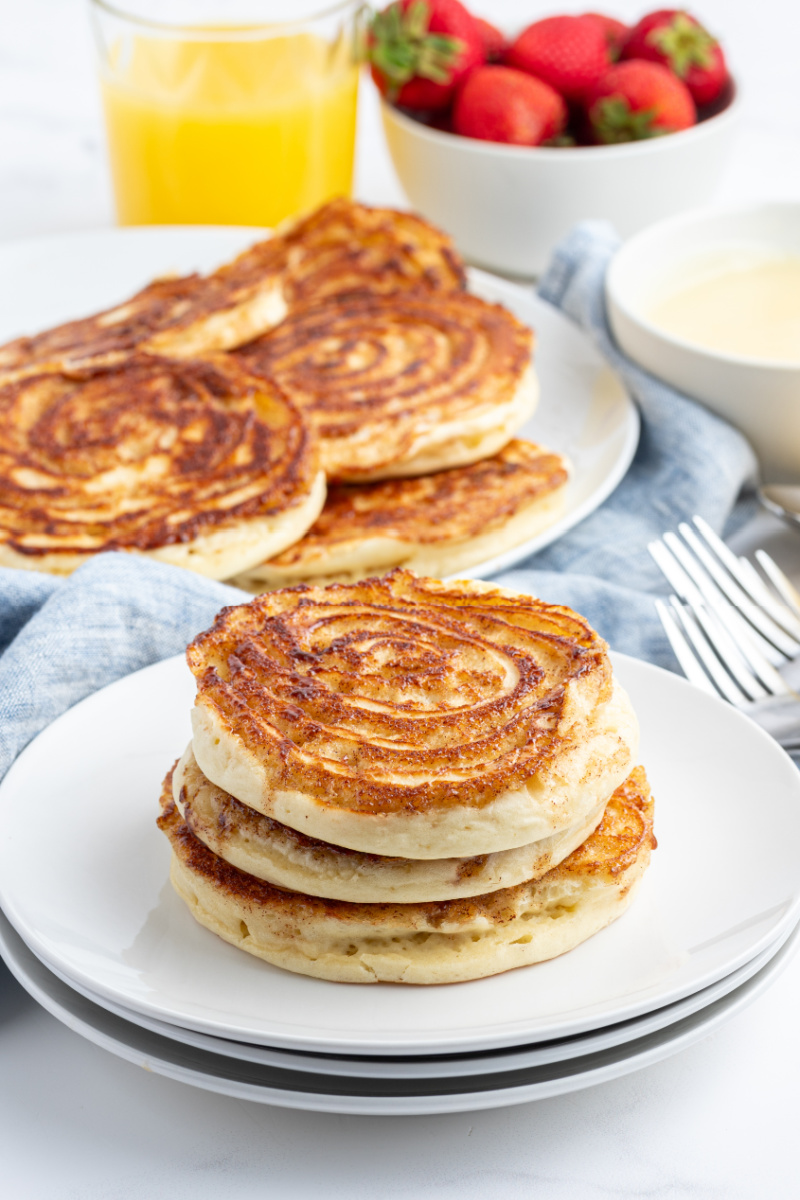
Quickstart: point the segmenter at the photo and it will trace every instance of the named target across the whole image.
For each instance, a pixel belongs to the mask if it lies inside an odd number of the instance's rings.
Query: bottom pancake
[[[443,579],[514,548],[538,535],[560,517],[565,503],[570,466],[562,456],[533,443],[514,438],[498,454],[478,462],[429,475],[357,486],[330,486],[323,512],[308,532],[292,546],[232,581],[250,591],[260,592],[308,581],[316,584],[356,581],[401,565],[418,573]]]
[[[232,867],[193,836],[173,803],[171,771],[162,791],[159,825],[173,846],[171,881],[198,922],[239,948],[288,970],[334,981],[360,983],[389,982],[416,984],[436,984],[481,978],[554,957],[569,950],[615,920],[624,911],[647,866],[655,841],[652,831],[652,800],[643,768],[636,768],[611,798],[599,826],[568,858],[540,879],[477,897],[421,904],[359,903],[323,899],[278,888]]]

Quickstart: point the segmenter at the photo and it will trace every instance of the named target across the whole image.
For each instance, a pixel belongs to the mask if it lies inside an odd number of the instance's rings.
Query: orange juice
[[[184,223],[273,225],[288,216],[314,207],[336,195],[351,193],[358,75],[347,38],[332,44],[309,32],[239,41],[221,31],[178,40],[139,35],[112,48],[104,70],[102,88],[118,220],[123,224]]]

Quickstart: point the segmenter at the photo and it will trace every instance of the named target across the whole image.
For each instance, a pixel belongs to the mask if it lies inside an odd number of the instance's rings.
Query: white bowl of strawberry
[[[667,9],[647,14],[634,27],[598,13],[538,19],[517,34],[506,36],[456,0],[395,0],[373,17],[367,41],[372,75],[383,96],[383,122],[393,163],[412,206],[453,235],[462,253],[474,263],[512,275],[533,276],[542,272],[557,241],[577,222],[588,217],[609,219],[624,237],[672,214],[704,204],[711,198],[732,149],[739,113],[735,87],[718,41],[687,11]]]

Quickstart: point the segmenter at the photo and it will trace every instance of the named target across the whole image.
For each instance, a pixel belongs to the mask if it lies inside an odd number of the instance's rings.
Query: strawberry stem
[[[591,116],[593,127],[602,142],[612,144],[647,139],[664,134],[668,131],[653,124],[657,115],[655,107],[634,111],[627,100],[620,96],[610,96],[600,100],[593,106]]]
[[[401,3],[397,0],[381,12],[375,14],[371,25],[369,59],[388,83],[390,100],[412,78],[421,77],[443,85],[450,81],[452,67],[464,48],[462,40],[448,35],[429,32],[430,10],[427,0],[416,0],[404,11]]]
[[[718,43],[704,28],[690,19],[683,13],[678,13],[669,24],[651,30],[647,35],[646,40],[666,56],[672,69],[680,78],[685,79],[690,69],[694,66],[705,69],[711,66],[713,59],[712,50]]]

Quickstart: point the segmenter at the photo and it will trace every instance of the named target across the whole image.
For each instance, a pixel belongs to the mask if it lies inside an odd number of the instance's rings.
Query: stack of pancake
[[[653,808],[645,775],[636,762],[639,728],[629,700],[613,677],[605,643],[575,612],[484,584],[463,581],[446,584],[399,570],[357,583],[278,590],[224,611],[187,649],[197,686],[192,743],[165,780],[159,824],[173,846],[171,881],[198,921],[233,945],[288,970],[336,981],[436,983],[477,979],[562,954],[614,920],[626,907],[650,859]]]
[[[257,591],[292,581],[360,578],[402,563],[437,575],[457,571],[529,539],[557,517],[564,499],[569,467],[560,456],[513,436],[534,410],[538,390],[531,360],[533,334],[504,309],[465,292],[466,273],[448,238],[418,217],[336,200],[210,274],[156,281],[116,308],[0,346],[0,565],[67,574],[100,550],[140,552]]]

